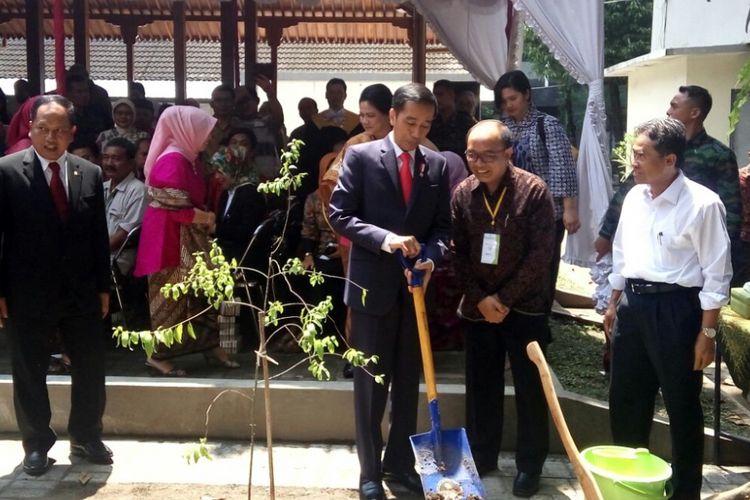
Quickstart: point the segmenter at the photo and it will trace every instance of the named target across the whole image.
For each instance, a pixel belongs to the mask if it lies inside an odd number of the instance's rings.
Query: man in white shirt
[[[124,138],[116,138],[109,141],[102,152],[102,167],[108,179],[104,184],[104,192],[110,251],[114,257],[127,238],[128,234],[142,223],[146,199],[146,188],[144,183],[136,178],[134,173],[136,149],[134,145]],[[123,250],[118,257],[117,264],[121,273],[128,274],[132,268],[135,256],[135,247]]]
[[[605,332],[612,342],[612,362],[610,392],[610,421],[615,444],[647,448],[657,391],[661,390],[670,421],[674,498],[699,500],[702,478],[703,434],[703,415],[699,397],[702,385],[702,372],[714,359],[716,330],[720,308],[728,302],[729,283],[732,275],[724,205],[714,192],[686,178],[680,168],[686,145],[685,126],[674,118],[650,120],[637,128],[633,151],[633,174],[637,185],[626,195],[613,246],[613,271],[609,277],[613,290],[604,319]]]

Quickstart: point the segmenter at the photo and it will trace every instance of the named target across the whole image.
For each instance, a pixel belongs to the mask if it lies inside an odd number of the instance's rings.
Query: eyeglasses
[[[488,151],[482,153],[472,150],[465,150],[465,156],[468,161],[473,162],[481,161],[483,163],[492,163],[497,161],[502,157],[503,150]]]
[[[70,133],[71,129],[66,128],[58,129],[51,129],[44,127],[34,126],[33,130],[37,133],[44,136],[48,136],[57,137],[61,135],[66,135]]]

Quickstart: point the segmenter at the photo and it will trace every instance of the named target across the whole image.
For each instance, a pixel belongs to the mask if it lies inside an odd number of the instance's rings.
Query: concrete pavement
[[[68,441],[60,439],[49,454],[58,461],[47,474],[35,479],[23,473],[20,464],[23,455],[20,441],[11,437],[0,441],[0,499],[40,498],[57,500],[72,498],[131,498],[188,499],[246,498],[250,458],[249,443],[236,441],[210,442],[209,448],[214,460],[203,460],[195,465],[188,465],[182,455],[196,443],[185,441],[149,441],[109,439],[105,442],[113,449],[115,462],[113,466],[92,465],[68,455]],[[295,491],[286,498],[332,499],[357,497],[358,464],[354,446],[345,444],[302,444],[280,443],[274,446],[274,467],[278,499],[285,499],[285,492]],[[541,492],[533,498],[550,499],[583,498],[570,465],[565,457],[551,456],[545,465]],[[750,481],[750,467],[728,467],[704,466],[704,498],[714,493],[728,490]],[[511,491],[515,468],[512,454],[504,453],[499,461],[499,470],[483,479],[488,499],[512,498]],[[256,445],[252,483],[261,489],[255,497],[265,498],[263,487],[269,484],[266,448]],[[389,485],[389,498],[412,500],[419,498],[394,485]]]

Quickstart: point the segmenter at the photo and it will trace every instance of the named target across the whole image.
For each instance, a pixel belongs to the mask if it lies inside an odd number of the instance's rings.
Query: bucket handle
[[[626,482],[620,481],[614,481],[614,484],[623,488],[627,490],[631,493],[640,496],[644,498],[653,498],[653,496],[634,487],[630,484]],[[664,499],[670,499],[673,494],[673,489],[671,481],[666,481],[664,495],[657,498]]]

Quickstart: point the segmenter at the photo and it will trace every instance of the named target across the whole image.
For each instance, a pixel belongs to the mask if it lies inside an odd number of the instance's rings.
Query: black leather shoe
[[[513,487],[513,496],[527,498],[538,492],[539,491],[540,474],[535,474],[523,472],[518,472],[514,480]]]
[[[373,481],[365,481],[360,484],[359,491],[359,500],[384,500],[386,499],[384,490],[381,483]]]
[[[30,476],[40,476],[46,473],[54,462],[54,460],[49,459],[46,452],[33,450],[26,453],[23,462],[23,471]]]
[[[108,465],[113,463],[112,457],[113,455],[111,450],[99,440],[91,441],[90,442],[82,443],[71,441],[70,446],[70,450],[72,455],[84,458],[86,460],[91,463],[96,464]]]
[[[419,494],[424,494],[420,477],[415,471],[399,472],[384,470],[383,475],[384,481],[389,482],[395,482],[400,484],[412,492]]]

